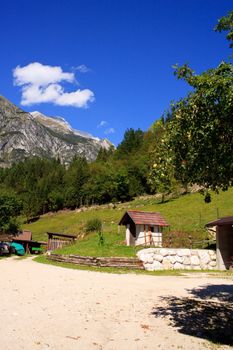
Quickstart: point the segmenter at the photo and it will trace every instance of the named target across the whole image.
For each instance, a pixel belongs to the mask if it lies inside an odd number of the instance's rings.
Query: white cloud
[[[57,100],[57,104],[65,106],[66,105],[68,105],[78,107],[86,107],[88,102],[93,102],[94,100],[94,95],[92,91],[88,89],[80,90],[81,89],[77,90],[78,91],[67,93],[62,93]]]
[[[51,103],[62,106],[87,107],[88,103],[94,101],[94,94],[90,89],[79,90],[81,89],[71,92],[65,92],[64,89],[60,83],[63,82],[75,83],[75,77],[74,73],[63,72],[62,68],[58,66],[53,66],[45,65],[35,62],[23,67],[18,66],[13,70],[14,84],[22,87],[22,96],[21,105],[29,105],[43,103]]]
[[[83,65],[78,65],[80,66],[76,67],[76,70],[80,71],[82,73],[86,73],[90,71],[90,70],[86,65],[82,64]]]
[[[37,62],[35,62],[23,67],[18,66],[13,70],[13,74],[14,80],[15,85],[21,86],[27,84],[29,84],[41,86],[45,86],[49,84],[56,83],[63,81],[73,82],[75,79],[74,73],[64,73],[61,67],[55,66],[44,65]]]
[[[105,128],[105,130],[103,131],[106,135],[115,133],[115,129],[111,127],[106,129],[106,128],[109,124],[107,121],[103,120],[97,125],[97,128]]]
[[[113,128],[108,128],[110,129],[106,129],[104,132],[106,135],[115,133],[115,129]]]
[[[109,124],[105,121],[103,119],[97,126],[97,128],[101,128]]]

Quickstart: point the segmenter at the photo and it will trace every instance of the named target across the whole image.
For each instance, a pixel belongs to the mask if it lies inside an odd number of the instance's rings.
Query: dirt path
[[[165,305],[174,305],[174,298],[179,301],[186,297],[190,297],[190,290],[200,288],[205,291],[207,284],[212,291],[218,290],[218,294],[227,296],[231,291],[233,281],[214,278],[159,277],[139,275],[119,275],[66,269],[37,263],[29,259],[18,260],[11,258],[0,260],[1,281],[0,296],[0,349],[9,350],[16,350],[20,349],[29,350],[77,350],[102,349],[106,350],[125,349],[129,350],[154,349],[166,350],[173,349],[215,349],[216,346],[203,339],[202,324],[194,336],[187,335],[184,327],[179,324],[183,331],[179,332],[177,328],[169,324],[169,319],[163,315],[163,308],[170,309]],[[181,321],[181,316],[178,312],[178,320],[173,316],[173,322]],[[187,317],[187,310],[185,311],[182,317]],[[219,346],[219,348],[228,348],[228,346]],[[156,315],[159,307],[160,315]],[[196,294],[193,298],[200,298]],[[185,323],[185,318],[181,322]]]

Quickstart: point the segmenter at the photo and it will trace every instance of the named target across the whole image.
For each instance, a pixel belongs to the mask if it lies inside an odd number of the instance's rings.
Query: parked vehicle
[[[8,242],[0,242],[0,256],[9,255],[12,253],[13,253],[11,246]]]

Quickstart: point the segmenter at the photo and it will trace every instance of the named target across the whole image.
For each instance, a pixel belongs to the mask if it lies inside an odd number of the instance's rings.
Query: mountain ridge
[[[9,167],[12,163],[20,161],[30,157],[36,156],[44,158],[59,158],[63,164],[69,164],[72,160],[74,156],[83,156],[89,161],[95,160],[101,147],[107,149],[114,147],[112,143],[105,139],[96,138],[87,133],[73,129],[65,119],[61,117],[49,117],[39,112],[26,112],[12,103],[4,97],[0,95],[0,167]]]

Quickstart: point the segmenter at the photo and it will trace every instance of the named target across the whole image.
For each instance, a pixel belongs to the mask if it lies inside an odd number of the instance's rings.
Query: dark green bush
[[[94,231],[101,232],[102,228],[102,221],[98,218],[93,218],[95,219],[91,219],[87,221],[86,226],[85,228],[86,232],[92,232]]]

